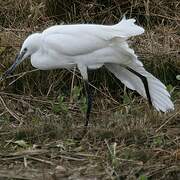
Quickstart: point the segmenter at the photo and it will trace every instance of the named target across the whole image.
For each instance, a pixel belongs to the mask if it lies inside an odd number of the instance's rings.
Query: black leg
[[[135,71],[129,67],[126,67],[128,70],[138,76],[142,81],[144,85],[145,90],[149,104],[152,105],[152,102],[149,90],[149,87],[148,82],[146,77]]]
[[[86,116],[85,127],[87,127],[89,123],[90,112],[91,112],[92,107],[92,103],[93,99],[92,101],[92,96],[90,88],[88,81],[85,81],[85,85],[87,96],[87,107]]]

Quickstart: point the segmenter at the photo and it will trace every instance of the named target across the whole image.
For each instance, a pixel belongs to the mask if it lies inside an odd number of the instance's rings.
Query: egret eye
[[[24,53],[26,53],[28,49],[25,47],[23,50]]]

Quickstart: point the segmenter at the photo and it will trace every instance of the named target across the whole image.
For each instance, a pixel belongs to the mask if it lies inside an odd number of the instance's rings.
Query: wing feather
[[[142,66],[140,66],[133,64],[135,65],[129,65],[132,69],[146,77],[148,82],[149,88],[149,90],[153,106],[159,111],[160,110],[164,112],[166,112],[174,109],[174,105],[171,100],[170,97],[170,95],[166,89],[165,85],[151,74],[145,70]],[[121,67],[120,65],[114,64],[106,64],[107,69],[109,70],[130,89],[134,89],[141,95],[145,98],[147,99],[144,86],[142,82],[139,77],[138,77],[134,74],[128,71],[125,67]]]
[[[99,49],[103,48],[107,46],[107,42],[96,37],[88,35],[89,34],[82,34],[80,39],[76,34],[76,36],[69,34],[50,34],[48,35],[43,37],[44,44],[47,49],[48,47],[51,49],[52,49],[58,53],[69,56],[75,56],[92,53],[93,51],[97,51]]]

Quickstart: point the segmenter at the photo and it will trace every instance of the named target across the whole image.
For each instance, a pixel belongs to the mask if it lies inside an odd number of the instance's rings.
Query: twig
[[[28,156],[27,155],[27,159],[35,160],[36,161],[48,164],[53,166],[54,165],[55,165],[53,162],[46,160],[34,157]]]
[[[25,157],[22,155],[20,156],[15,156],[11,157],[1,158],[1,161],[16,160],[19,159],[23,159]]]
[[[46,97],[48,97],[50,93],[54,83],[54,81],[50,86],[46,95]]]
[[[150,16],[153,16],[158,17],[156,16],[170,20],[176,21],[180,21],[180,19],[179,18],[175,18],[162,15],[161,14],[151,13]]]
[[[100,158],[102,156],[99,156],[92,154],[78,153],[77,153],[74,155],[85,157],[91,157],[96,158]]]
[[[171,116],[169,117],[168,118],[158,129],[157,128],[155,132],[157,132],[161,129],[173,118],[180,113],[180,111],[177,112]]]
[[[6,106],[6,104],[1,96],[0,95],[0,100],[6,111],[13,117],[21,123],[22,123],[22,120],[19,118],[21,117],[19,117]]]
[[[85,159],[82,159],[68,156],[63,155],[59,155],[54,157],[55,158],[60,157],[60,158],[69,160],[78,161],[85,161]]]
[[[19,29],[11,28],[7,28],[3,27],[1,28],[5,31],[9,31],[20,32],[32,32],[32,30]]]
[[[7,86],[10,86],[11,85],[19,79],[23,77],[25,75],[29,73],[31,73],[39,70],[37,69],[32,69],[34,70],[24,72],[17,75],[15,76],[21,75],[14,80]],[[12,75],[11,77],[13,77]]]
[[[4,111],[0,114],[0,117],[4,115],[7,111],[6,110]]]
[[[24,156],[24,167],[27,168],[27,156]]]
[[[32,95],[30,98],[30,96],[26,96],[22,95],[24,96],[11,93],[1,92],[0,92],[0,95],[6,95],[11,98],[17,100],[14,98],[21,99],[19,98],[24,99],[30,101],[32,101],[33,103],[33,101],[47,104],[51,104],[51,101],[43,100],[38,99],[37,97],[33,97],[32,99]]]
[[[20,158],[21,158],[25,156],[26,154],[28,156],[33,155],[37,155],[49,153],[49,151],[47,150],[28,150],[30,149],[22,151],[18,152],[20,151],[14,153],[4,154],[0,154],[1,157],[4,157],[4,159],[9,158],[17,158],[15,157]],[[2,158],[1,159],[2,161]]]
[[[40,69],[35,69],[21,73],[10,76],[6,77],[6,79],[8,79],[13,77],[20,76],[18,77],[14,80],[8,84],[8,86],[12,85],[12,84],[25,75],[32,72],[38,71]],[[0,82],[4,80],[3,76],[0,77]],[[3,88],[3,89],[4,90],[6,87]]]
[[[117,158],[117,160],[126,162],[130,162],[138,165],[143,165],[143,162],[141,161],[139,161],[131,159],[127,159]]]

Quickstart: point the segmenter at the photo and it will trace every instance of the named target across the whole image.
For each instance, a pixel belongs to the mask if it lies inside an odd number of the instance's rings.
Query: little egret
[[[120,22],[114,25],[81,24],[67,25],[57,25],[47,28],[41,33],[35,33],[27,37],[23,44],[19,54],[18,54],[14,63],[3,75],[3,78],[9,75],[22,61],[28,57],[31,57],[31,65],[41,70],[57,69],[64,68],[70,69],[77,66],[84,80],[87,94],[87,109],[85,126],[89,125],[88,124],[92,103],[92,98],[88,80],[88,70],[97,69],[104,66],[129,88],[136,91],[150,102],[148,103],[154,106],[159,111],[166,112],[174,109],[174,106],[170,98],[170,95],[166,89],[165,85],[151,74],[145,70],[142,63],[138,59],[133,49],[128,46],[127,39],[133,36],[139,35],[145,32],[143,28],[135,24],[135,19],[129,19],[123,18]]]

